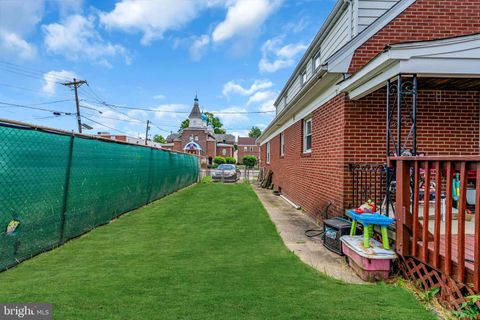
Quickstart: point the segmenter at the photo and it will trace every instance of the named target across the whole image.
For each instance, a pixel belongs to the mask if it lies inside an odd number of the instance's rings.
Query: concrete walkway
[[[355,283],[360,284],[364,283],[346,263],[345,258],[329,251],[324,247],[320,237],[308,238],[303,232],[308,229],[320,229],[313,219],[305,214],[301,210],[297,210],[280,197],[273,195],[272,191],[263,189],[255,185],[251,185],[266,209],[271,219],[276,226],[278,232],[286,246],[305,263],[322,272],[334,278],[350,283]]]

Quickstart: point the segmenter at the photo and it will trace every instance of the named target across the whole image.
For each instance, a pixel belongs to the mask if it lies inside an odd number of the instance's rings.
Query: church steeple
[[[199,105],[197,94],[196,93],[194,100],[194,104],[190,114],[188,118],[189,118],[189,127],[201,127],[203,126],[202,115],[200,110]]]

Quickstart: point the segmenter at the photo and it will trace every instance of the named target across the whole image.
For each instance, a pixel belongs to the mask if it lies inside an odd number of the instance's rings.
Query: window
[[[244,149],[244,151],[248,151],[248,147],[245,146]]]
[[[250,147],[250,152],[253,152],[253,147]]]
[[[280,135],[280,156],[284,156],[284,134],[283,131]]]
[[[270,142],[267,142],[266,149],[266,163],[269,164],[270,162]]]
[[[199,140],[198,136],[195,136],[195,141],[198,141]]]
[[[321,58],[320,49],[314,57],[314,61],[313,66],[314,64],[314,70],[316,70],[320,67],[321,63]]]
[[[304,120],[304,126],[303,135],[304,133],[303,142],[303,149],[305,153],[311,152],[312,144],[312,119],[310,118]]]
[[[222,155],[225,156],[226,154],[226,150],[224,147],[222,150]]]
[[[301,81],[302,85],[305,85],[307,81],[307,74],[306,70],[304,70],[301,75]]]

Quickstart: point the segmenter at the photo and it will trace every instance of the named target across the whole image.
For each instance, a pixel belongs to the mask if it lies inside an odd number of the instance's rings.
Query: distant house
[[[256,157],[258,160],[259,156],[259,150],[260,152],[259,146],[257,143],[256,138],[246,137],[238,137],[238,141],[237,143],[238,149],[237,153],[238,159],[238,163],[242,163],[242,158],[246,155],[252,155]]]
[[[98,132],[97,136],[103,138],[118,141],[124,142],[132,144],[145,145],[145,139],[141,138],[136,138],[125,135],[113,135],[108,132]],[[162,148],[162,144],[149,140],[148,140],[146,145],[151,147],[158,148]]]
[[[178,133],[173,133],[167,136],[167,143],[161,146],[166,149],[194,154],[206,158],[208,164],[213,164],[213,158],[217,156],[228,157],[234,157],[234,152],[235,136],[228,134],[215,134],[213,128],[207,126],[206,117],[201,113],[197,97],[195,97],[193,107],[189,116],[189,127],[183,129]]]

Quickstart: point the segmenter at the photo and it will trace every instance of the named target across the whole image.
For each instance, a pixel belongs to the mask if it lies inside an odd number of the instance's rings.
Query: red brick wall
[[[379,53],[382,52],[385,46],[390,44],[409,41],[418,41],[452,37],[462,35],[466,35],[480,32],[480,2],[477,0],[417,0],[417,1],[381,30],[374,36],[356,50],[350,68],[349,72],[353,73],[357,71]]]
[[[207,155],[206,153],[207,158],[210,157],[214,158],[216,155],[215,150],[216,152],[216,142],[214,141],[207,141]]]
[[[343,172],[343,142],[344,120],[344,96],[340,95],[313,112],[312,117],[312,154],[303,154],[302,119],[284,131],[285,147],[285,156],[280,159],[280,138],[278,134],[271,142],[271,158],[270,165],[266,165],[266,143],[262,146],[261,151],[262,165],[273,170],[273,182],[276,188],[280,187],[282,194],[299,205],[310,214],[315,215],[322,213],[328,203],[332,201],[332,210],[340,211],[343,206],[343,175],[338,173]]]
[[[246,146],[242,145],[238,145],[237,158],[238,156],[238,162],[241,163],[242,161],[243,156],[248,155],[252,155],[256,157],[258,161],[259,155],[259,147],[257,146],[249,146],[251,145]],[[248,147],[247,151],[244,151],[244,147]],[[250,148],[253,148],[253,151],[250,151]]]
[[[217,156],[226,157],[233,157],[234,148],[232,147],[234,146],[230,147],[217,146],[216,152],[217,154]],[[226,154],[224,155],[222,151],[224,149],[226,150]]]
[[[276,188],[281,187],[283,194],[294,202],[300,205],[308,214],[317,215],[323,211],[327,203],[333,202],[332,211],[341,214],[351,201],[351,178],[348,163],[385,163],[385,147],[386,118],[385,89],[381,89],[358,101],[350,101],[343,95],[338,96],[313,112],[312,156],[302,155],[302,121],[297,122],[285,130],[285,156],[280,158],[280,135],[271,140],[271,160],[269,166],[263,161],[262,166],[272,169],[274,173],[273,182]],[[429,155],[480,155],[479,145],[480,135],[480,92],[442,91],[419,91],[418,99],[417,142],[418,150]],[[266,160],[266,143],[261,148],[261,158]]]

